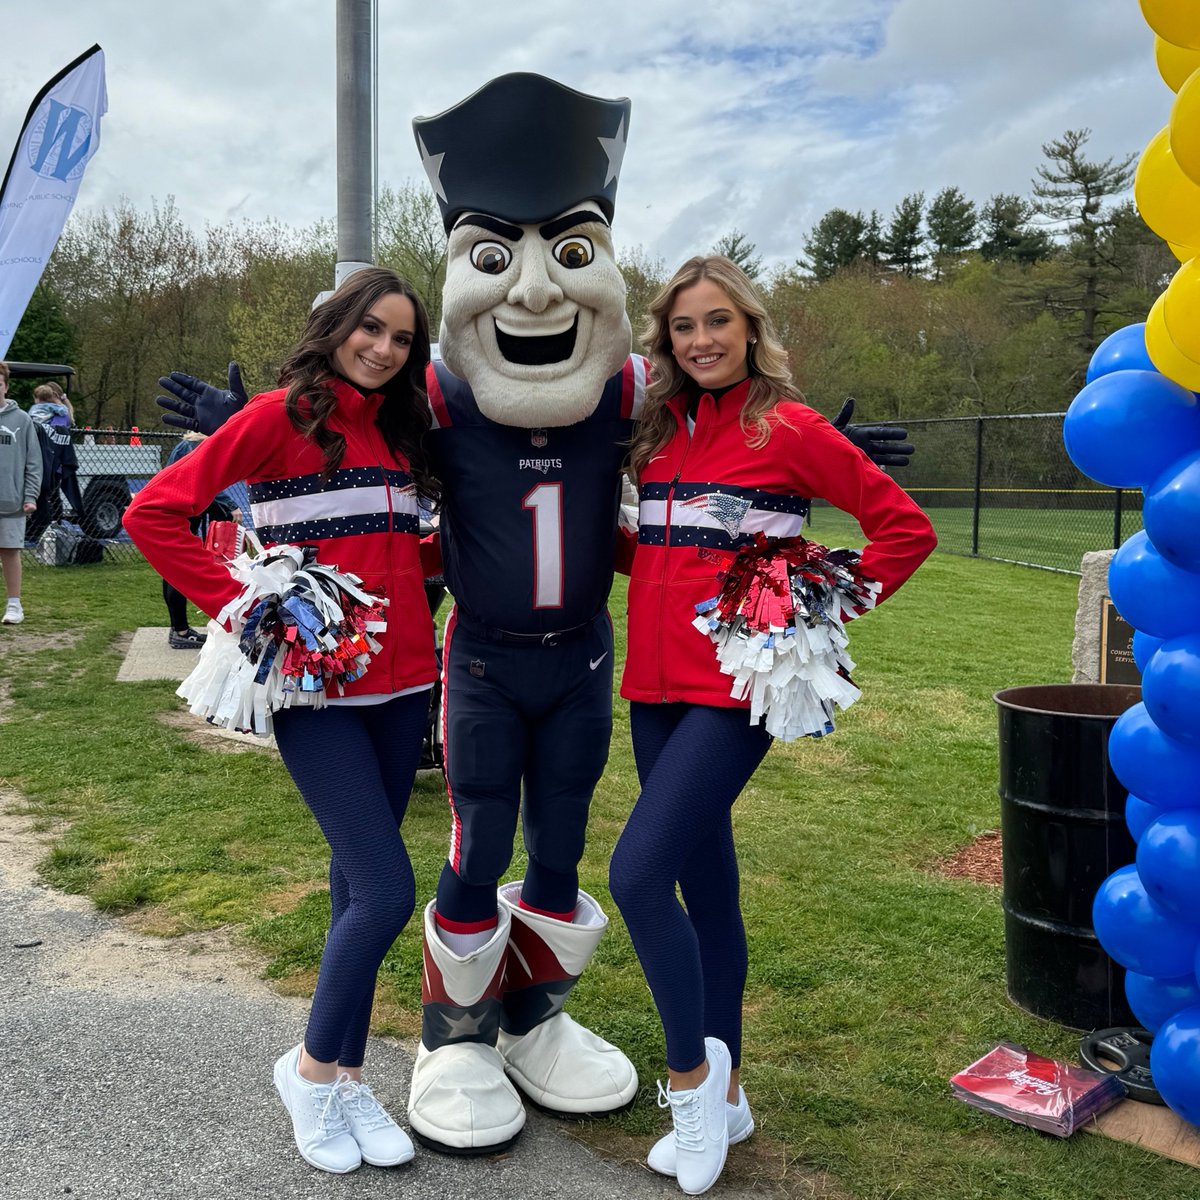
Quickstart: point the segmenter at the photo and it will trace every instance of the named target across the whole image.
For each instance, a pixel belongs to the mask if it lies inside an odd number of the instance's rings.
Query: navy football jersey
[[[620,471],[644,392],[647,364],[640,356],[630,356],[623,369],[606,382],[595,411],[584,420],[570,426],[527,429],[498,424],[480,413],[469,386],[435,359],[427,375],[434,428],[431,438],[435,467],[446,488],[440,518],[441,550],[447,585],[461,611],[482,625],[520,634],[544,633],[578,626],[600,612],[610,591],[620,490]]]

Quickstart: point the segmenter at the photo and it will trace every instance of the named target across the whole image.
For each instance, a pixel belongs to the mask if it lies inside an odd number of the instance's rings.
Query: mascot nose
[[[540,313],[553,303],[563,300],[563,290],[549,278],[545,259],[546,249],[527,237],[520,248],[520,274],[506,297],[510,304],[522,306],[533,312]]]

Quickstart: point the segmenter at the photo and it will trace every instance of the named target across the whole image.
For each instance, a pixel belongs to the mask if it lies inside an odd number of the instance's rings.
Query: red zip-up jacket
[[[433,625],[423,588],[417,500],[405,457],[390,450],[375,422],[382,395],[364,396],[342,379],[331,381],[338,403],[327,425],[347,439],[343,462],[328,480],[321,479],[322,451],[293,428],[284,409],[285,388],[258,395],[190,454],[154,476],[135,496],[124,516],[125,527],[152,567],[214,619],[243,588],[189,530],[188,518],[204,510],[218,492],[240,479],[248,482],[254,527],[265,546],[286,542],[316,546],[320,562],[361,577],[367,591],[389,598],[386,631],[376,635],[382,648],[361,679],[344,685],[345,695],[386,694],[432,683],[437,676]]]
[[[748,446],[738,418],[751,386],[749,379],[719,397],[701,394],[691,437],[686,424],[688,394],[679,394],[667,402],[678,424],[670,440],[653,455],[639,478],[639,530],[631,567],[628,606],[628,653],[620,691],[625,699],[655,703],[680,701],[723,707],[749,707],[749,701],[730,697],[731,679],[719,671],[714,643],[693,627],[695,605],[716,595],[716,575],[757,530],[772,536],[800,536],[809,498],[821,498],[857,518],[869,542],[862,553],[862,573],[882,584],[879,602],[891,595],[935,548],[937,538],[927,517],[910,497],[822,416],[799,402],[782,401],[768,416],[772,435],[758,450]]]

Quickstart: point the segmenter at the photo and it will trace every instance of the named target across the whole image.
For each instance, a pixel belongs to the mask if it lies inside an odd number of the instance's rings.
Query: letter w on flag
[[[0,358],[5,357],[19,323],[74,204],[85,168],[100,144],[100,119],[107,110],[104,53],[96,44],[52,78],[36,96],[28,112],[0,190]]]

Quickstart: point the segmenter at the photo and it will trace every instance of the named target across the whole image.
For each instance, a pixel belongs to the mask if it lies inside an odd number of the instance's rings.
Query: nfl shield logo
[[[475,659],[470,661],[469,668],[470,673],[473,677],[482,678],[485,672],[485,664],[483,660]]]
[[[536,448],[544,448],[548,443],[548,436],[546,430],[539,428],[531,431],[531,444]]]

